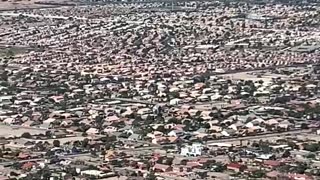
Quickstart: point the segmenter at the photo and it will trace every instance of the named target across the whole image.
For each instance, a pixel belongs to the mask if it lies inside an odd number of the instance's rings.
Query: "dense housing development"
[[[320,7],[318,2],[266,1],[255,2],[251,1],[104,1],[23,1],[0,1],[0,179],[69,180],[76,179],[133,180],[144,179],[187,180],[191,179],[244,180],[252,179],[273,180],[320,180],[320,83]]]

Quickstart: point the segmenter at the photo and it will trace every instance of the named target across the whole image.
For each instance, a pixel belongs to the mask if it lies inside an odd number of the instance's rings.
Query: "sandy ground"
[[[13,128],[13,127],[1,124],[0,125],[0,137],[17,136],[21,136],[23,133],[28,132],[32,135],[35,134],[39,134],[41,133],[43,134],[47,131],[45,130],[39,129],[23,128],[24,127],[20,128]]]
[[[33,141],[37,142],[42,141],[46,141],[50,143],[53,143],[54,140],[59,140],[61,144],[63,144],[67,142],[80,141],[84,140],[86,138],[90,139],[90,137],[68,137],[64,138],[53,139],[43,140],[32,140],[28,139],[29,141]]]
[[[70,17],[62,16],[46,15],[29,14],[26,13],[12,12],[2,12],[1,14],[0,12],[0,16],[11,16],[16,17],[20,15],[36,18],[41,18],[56,19],[65,19],[65,20],[69,18]],[[84,20],[87,18],[76,17],[72,17],[75,19],[80,19]]]
[[[261,75],[261,77],[258,77],[259,72],[258,71],[253,73],[251,72],[241,72],[232,74],[220,75],[228,79],[232,79],[237,80],[235,79],[243,80],[247,80],[258,81],[262,80],[267,83],[272,81],[273,78],[277,78],[280,77],[282,79],[288,78],[289,77],[285,75],[275,74],[268,72],[264,74]]]
[[[49,5],[45,5],[35,4],[35,2],[48,2],[48,0],[23,0],[19,1],[15,0],[10,0],[6,2],[1,1],[0,4],[0,11],[8,10],[23,9],[43,8],[51,7],[53,7]],[[54,0],[54,2],[63,2],[66,0]]]
[[[23,1],[15,2],[14,1],[0,2],[0,10],[8,10],[23,9],[36,8],[43,7],[47,7],[43,5],[40,5],[34,4],[35,0],[29,0],[31,1],[24,0]]]

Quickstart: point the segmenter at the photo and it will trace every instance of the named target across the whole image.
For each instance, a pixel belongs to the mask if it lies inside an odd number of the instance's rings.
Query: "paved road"
[[[310,133],[312,131],[309,129],[307,130],[296,130],[292,131],[284,132],[277,133],[267,134],[252,136],[240,137],[227,139],[223,139],[213,140],[207,141],[207,144],[212,143],[218,143],[231,142],[238,141],[243,140],[241,141],[252,140],[257,140],[275,137],[286,137],[284,136],[288,135],[292,136],[306,133]]]
[[[35,159],[31,159],[23,160],[15,161],[1,162],[0,165],[7,166],[5,165],[10,165],[14,163],[19,163],[32,162],[43,161],[46,159],[44,158],[37,158]],[[92,155],[89,153],[85,153],[81,154],[73,154],[71,155],[57,156],[62,158],[65,159],[77,157]]]
[[[239,137],[232,138],[226,139],[220,139],[207,141],[206,144],[214,143],[218,143],[239,142],[240,140],[244,141],[249,140],[256,140],[265,139],[269,138],[282,136],[283,137],[287,135],[293,136],[294,135],[300,135],[304,133],[309,133],[311,132],[310,128],[309,130],[297,130],[285,132],[269,134],[259,135],[255,136]],[[168,145],[173,145],[171,144],[163,144],[160,146],[156,146],[142,147],[134,149],[127,149],[119,150],[125,152],[130,152],[143,151],[161,149],[161,147]],[[10,165],[13,163],[20,163],[38,161],[43,161],[46,159],[44,158],[38,158],[36,159],[32,159],[16,161],[2,162],[1,161],[0,165]],[[71,158],[85,156],[92,155],[89,153],[85,153],[83,154],[76,154],[60,156],[59,157],[66,159]],[[186,145],[189,143],[184,143],[182,144]]]
[[[309,133],[312,131],[309,129],[305,130],[296,130],[285,132],[274,133],[257,135],[255,136],[237,137],[228,138],[224,139],[219,139],[207,141],[206,144],[217,143],[223,143],[236,142],[240,142],[240,140],[244,141],[251,140],[258,140],[262,139],[262,140],[270,138],[280,137],[284,137],[287,135],[293,136],[296,135],[300,135],[305,133]],[[157,146],[141,147],[140,148],[124,150],[125,151],[137,151],[152,150],[159,149],[162,147],[170,145],[174,145],[172,144],[162,144],[161,146]],[[183,143],[183,145],[187,145],[189,143]]]
[[[30,14],[25,13],[21,13],[7,12],[4,12],[0,13],[1,16],[12,16],[16,17],[20,15],[22,15],[28,17],[41,18],[56,19],[66,19],[64,20],[71,18],[69,17],[62,16],[46,15]],[[71,17],[74,19],[85,20],[88,18],[78,17]]]
[[[43,132],[47,131],[47,129],[35,127],[31,127],[18,125],[6,125],[9,126],[13,129],[23,129],[32,130],[36,130],[45,131]]]
[[[125,102],[138,103],[143,104],[154,105],[156,104],[149,101],[144,100],[140,100],[125,98],[106,98],[104,99],[113,100]]]

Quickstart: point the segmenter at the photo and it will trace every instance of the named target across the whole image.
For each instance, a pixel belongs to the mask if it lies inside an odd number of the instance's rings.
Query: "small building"
[[[241,172],[245,170],[246,169],[248,168],[244,165],[237,163],[231,163],[227,165],[227,169],[230,170],[237,172]]]
[[[190,145],[192,146],[188,145],[186,146],[181,148],[181,152],[180,154],[184,156],[200,156],[202,155],[203,145],[199,143],[195,143],[195,144]]]
[[[155,164],[153,168],[154,171],[157,172],[167,172],[172,171],[173,168],[171,166],[162,164]]]

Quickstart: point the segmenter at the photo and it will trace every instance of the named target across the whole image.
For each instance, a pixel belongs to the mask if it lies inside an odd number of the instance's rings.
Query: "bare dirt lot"
[[[66,1],[64,0],[56,0],[52,1],[44,0],[0,0],[0,11],[12,10],[27,9],[45,8],[47,8],[56,7],[52,5],[36,4],[36,2],[50,2],[59,3],[63,3]]]
[[[17,137],[22,135],[23,133],[28,132],[33,135],[34,134],[39,134],[41,133],[43,134],[47,131],[44,129],[26,128],[22,127],[20,128],[16,128],[6,125],[0,124],[0,137],[4,137],[15,136]]]

